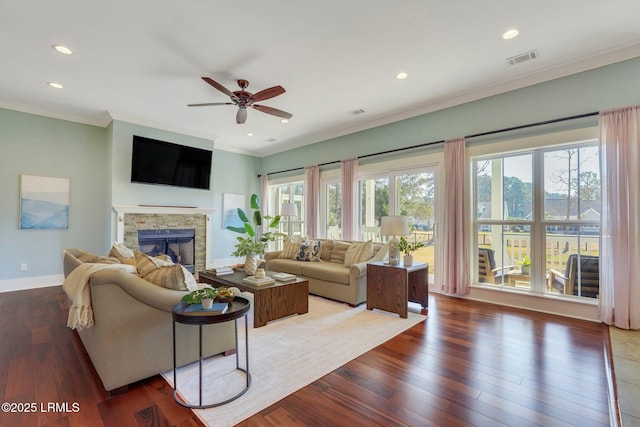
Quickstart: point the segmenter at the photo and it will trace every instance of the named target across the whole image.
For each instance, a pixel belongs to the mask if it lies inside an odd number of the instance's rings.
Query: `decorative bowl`
[[[215,297],[215,302],[228,303],[234,300],[234,295],[219,295]]]

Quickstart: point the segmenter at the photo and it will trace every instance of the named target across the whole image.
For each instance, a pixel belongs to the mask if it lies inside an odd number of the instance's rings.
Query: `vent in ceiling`
[[[361,109],[357,109],[349,112],[349,114],[353,115],[357,115],[365,113],[365,110]]]
[[[539,57],[539,54],[537,50],[532,51],[528,52],[509,58],[506,59],[507,65],[512,66],[516,65],[535,59]]]

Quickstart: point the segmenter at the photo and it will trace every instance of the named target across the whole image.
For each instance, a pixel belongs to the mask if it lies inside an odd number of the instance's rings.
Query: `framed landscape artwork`
[[[223,228],[230,226],[239,227],[243,227],[243,223],[240,219],[237,214],[237,209],[240,208],[244,209],[245,197],[243,194],[237,194],[223,193]]]
[[[69,225],[69,179],[65,178],[46,177],[27,175],[20,175],[20,229],[68,229]]]

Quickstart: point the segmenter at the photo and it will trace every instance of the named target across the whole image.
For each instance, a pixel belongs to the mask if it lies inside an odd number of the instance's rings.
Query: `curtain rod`
[[[600,112],[591,112],[554,119],[526,124],[484,132],[463,136],[467,139],[490,135],[539,126],[557,123],[565,121],[574,120],[598,115]],[[446,140],[439,140],[406,147],[399,148],[358,156],[357,158],[359,159],[394,153],[439,144],[443,144]],[[304,170],[304,167],[298,167],[290,169],[266,173],[267,176],[271,175],[300,170]],[[338,160],[318,164],[318,166],[324,166],[341,162]],[[263,174],[258,174],[259,179]]]

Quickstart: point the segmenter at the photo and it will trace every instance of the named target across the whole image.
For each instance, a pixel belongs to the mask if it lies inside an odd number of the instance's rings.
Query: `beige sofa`
[[[94,315],[94,326],[77,331],[85,348],[106,390],[112,394],[127,390],[124,386],[172,369],[173,363],[172,307],[188,292],[168,289],[153,284],[132,273],[113,269],[103,269],[92,274],[89,280],[92,307]],[[234,322],[227,322],[222,324],[204,325],[203,330],[203,355],[208,356],[235,350]],[[176,346],[178,367],[198,360],[198,327],[176,323]],[[88,253],[77,249],[67,249],[64,253],[64,273],[66,277],[83,262],[79,259]]]
[[[372,249],[372,255],[368,259],[346,266],[345,259],[346,250],[352,245],[366,242],[344,241],[337,241],[326,239],[313,239],[320,240],[321,246],[318,261],[303,261],[294,259],[297,255],[283,257],[284,251],[273,251],[265,254],[266,268],[273,272],[284,272],[304,277],[309,280],[309,293],[347,303],[353,307],[366,302],[366,266],[368,262],[384,260],[388,253],[388,245],[381,243],[371,243]]]

